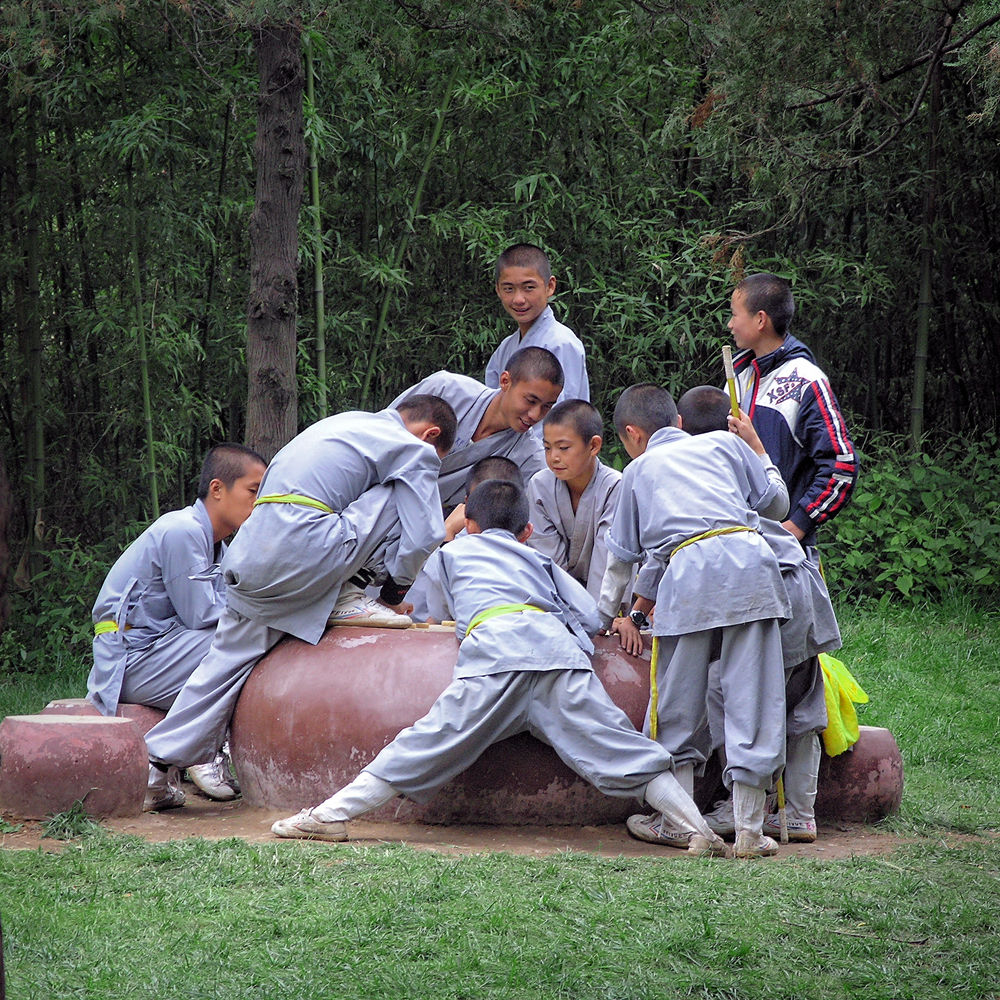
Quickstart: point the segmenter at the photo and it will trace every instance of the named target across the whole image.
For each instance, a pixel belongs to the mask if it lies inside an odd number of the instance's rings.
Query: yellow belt
[[[283,503],[294,504],[311,507],[322,511],[329,514],[334,513],[333,509],[321,501],[303,495],[291,494],[274,494],[256,498],[253,507],[266,503]]]
[[[117,622],[113,620],[106,620],[95,623],[94,628],[95,637],[96,636],[112,632],[117,632],[119,629]],[[127,623],[124,627],[124,631],[128,631],[133,627]]]
[[[527,611],[543,613],[542,609],[535,606],[524,604],[504,604],[485,609],[478,613],[470,623],[466,633],[467,635],[480,625],[492,618],[501,615],[516,613]]]
[[[724,528],[714,529],[704,532],[686,540],[674,548],[670,554],[671,559],[682,549],[691,544],[710,537],[741,532],[751,532],[756,530],[746,526],[731,526]]]

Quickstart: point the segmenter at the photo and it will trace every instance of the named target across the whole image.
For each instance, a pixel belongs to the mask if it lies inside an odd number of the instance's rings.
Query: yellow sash
[[[104,620],[94,624],[94,632],[95,636],[119,631],[117,622],[113,620]],[[124,627],[124,632],[129,630],[133,627],[127,623]]]
[[[283,503],[294,504],[311,507],[322,511],[329,514],[334,512],[332,508],[322,502],[306,496],[295,494],[273,494],[256,498],[254,503],[254,507],[266,503]]]
[[[671,560],[682,548],[699,541],[711,537],[733,533],[746,532],[753,532],[755,529],[745,526],[732,526],[723,528],[709,530],[684,541],[674,548],[670,554]]]
[[[823,673],[825,698],[828,717],[828,726],[822,733],[824,748],[829,756],[839,755],[851,747],[859,739],[859,724],[854,704],[868,703],[869,698],[848,669],[841,661],[824,653],[818,656]]]
[[[478,613],[469,624],[466,635],[470,634],[477,627],[492,618],[501,615],[523,612],[527,611],[544,613],[540,608],[525,604],[504,604],[485,609]]]

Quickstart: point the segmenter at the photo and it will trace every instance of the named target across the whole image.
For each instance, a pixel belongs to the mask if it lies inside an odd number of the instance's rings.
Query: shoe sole
[[[185,805],[186,799],[182,797],[179,799],[173,798],[159,802],[152,802],[144,801],[143,806],[143,812],[160,812],[182,807]]]
[[[289,824],[279,820],[272,825],[271,832],[278,837],[285,839],[295,839],[318,840],[329,842],[342,842],[348,839],[346,824],[342,822],[335,822],[327,824],[316,824],[311,828]]]

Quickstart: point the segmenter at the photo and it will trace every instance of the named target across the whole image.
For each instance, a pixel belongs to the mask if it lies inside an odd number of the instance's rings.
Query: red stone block
[[[143,736],[164,718],[167,713],[162,710],[144,705],[125,703],[120,703],[117,708],[116,715],[134,722]]]
[[[0,722],[0,812],[21,818],[38,820],[68,809],[80,799],[87,813],[94,818],[141,815],[149,767],[145,743],[135,724],[129,720],[86,715],[39,714],[24,716],[8,716]]]
[[[832,758],[824,755],[820,769],[816,814],[819,819],[865,822],[874,822],[899,811],[903,789],[903,762],[898,746],[890,731],[884,728],[860,726],[858,740],[851,750]]]
[[[245,801],[254,806],[288,809],[314,804],[354,778],[398,732],[423,715],[451,680],[459,646],[453,634],[445,631],[339,628],[330,628],[317,646],[289,638],[280,644],[257,665],[244,687],[232,722],[231,753]],[[520,824],[595,824],[621,822],[637,808],[634,800],[607,798],[570,770],[548,746],[525,734],[491,746],[471,768],[453,780],[426,806],[399,799],[370,815],[373,820],[409,822]],[[648,662],[630,657],[620,651],[618,639],[598,637],[594,666],[613,700],[641,727],[648,699]]]
[[[121,703],[117,706],[116,717],[132,720],[143,735],[164,718],[166,712],[149,706],[126,703]],[[84,698],[78,699],[58,699],[51,701],[39,714],[54,714],[99,716],[100,712],[91,702]]]
[[[99,716],[100,712],[92,703],[85,698],[65,698],[52,700],[43,708],[39,714],[83,715],[92,716]]]
[[[317,646],[289,638],[278,645],[253,670],[243,690],[232,722],[231,753],[247,804],[287,810],[316,804],[353,779],[397,733],[423,715],[451,680],[458,647],[453,634],[445,630],[397,629],[330,628]],[[491,746],[469,770],[451,781],[425,806],[398,799],[370,815],[373,820],[401,822],[584,825],[620,822],[637,809],[635,801],[604,796],[563,764],[550,747],[525,734]],[[897,810],[902,792],[902,761],[889,731],[864,726],[854,751],[822,763],[817,814],[826,819],[875,820]],[[596,637],[595,669],[611,697],[640,729],[649,697],[648,651],[640,661],[622,652],[617,637]],[[708,808],[719,785],[719,771],[713,760],[694,792],[700,807]]]

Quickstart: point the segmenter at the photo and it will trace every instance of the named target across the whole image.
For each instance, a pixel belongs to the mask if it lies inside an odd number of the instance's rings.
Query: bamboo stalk
[[[722,347],[723,362],[728,390],[730,396],[732,416],[738,420],[740,412],[736,388],[735,372],[733,365],[731,348],[727,345]]]
[[[454,86],[461,64],[456,61],[446,85],[425,155],[421,172],[410,205],[405,226],[393,256],[391,267],[394,272],[401,266],[413,228],[413,222],[420,209],[424,187],[443,128],[443,124],[453,95]],[[368,353],[368,362],[359,405],[361,409],[367,409],[376,358],[382,353],[380,345],[393,295],[392,282],[386,284],[376,327]]]

